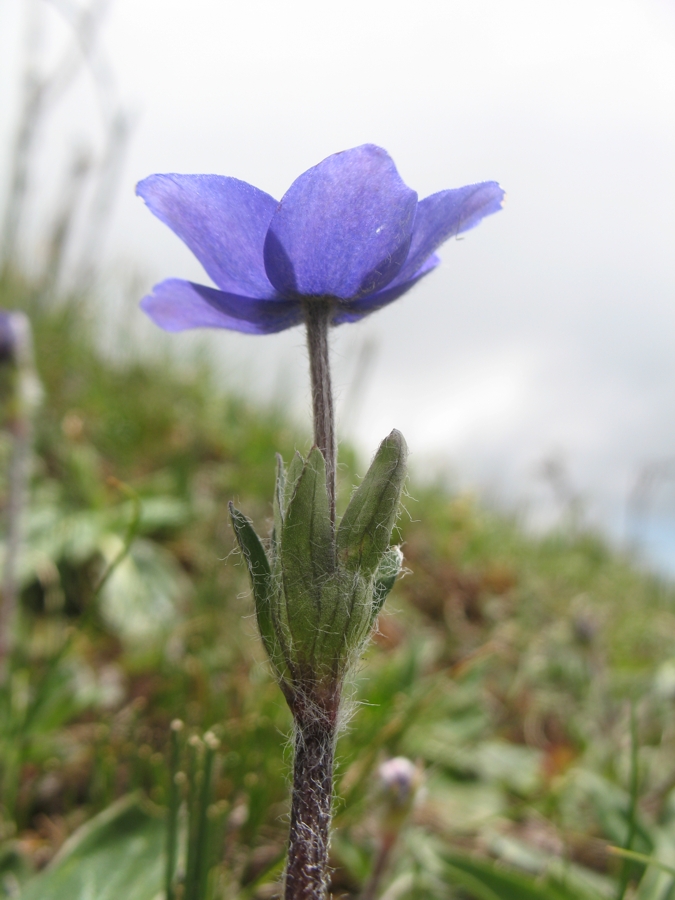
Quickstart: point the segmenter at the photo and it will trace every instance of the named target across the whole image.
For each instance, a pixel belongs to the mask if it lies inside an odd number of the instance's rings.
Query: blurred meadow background
[[[393,589],[354,688],[354,716],[340,743],[332,888],[335,898],[664,899],[675,898],[675,588],[675,353],[675,263],[675,5],[669,0],[343,2],[0,0],[0,308],[26,312],[34,332],[35,367],[1,361],[0,498],[4,515],[3,603],[17,597],[17,639],[0,673],[0,898],[164,897],[167,846],[177,850],[176,873],[200,870],[193,899],[277,897],[286,835],[290,719],[255,635],[247,578],[234,549],[225,506],[233,498],[263,530],[271,515],[274,456],[309,448],[309,404],[302,330],[258,339],[228,332],[160,335],[137,308],[138,299],[161,277],[205,278],[187,250],[134,196],[135,181],[153,172],[210,172],[236,176],[280,197],[298,174],[332,152],[369,141],[385,146],[419,196],[478,180],[498,179],[509,193],[505,210],[442,251],[443,266],[409,295],[363,323],[334,331],[343,504],[380,439],[396,426],[411,446],[412,475],[399,532],[409,572]],[[401,812],[377,771],[396,755],[415,761],[420,789]],[[15,402],[17,381],[29,384],[32,450]],[[17,486],[16,446],[26,460],[24,500]],[[18,521],[22,538],[16,559],[8,548]]]

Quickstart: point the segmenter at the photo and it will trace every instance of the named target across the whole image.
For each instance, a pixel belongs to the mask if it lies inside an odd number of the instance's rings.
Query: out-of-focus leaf
[[[132,515],[132,505],[126,502],[109,508],[69,512],[62,509],[57,497],[43,499],[27,510],[24,531],[24,544],[19,562],[19,582],[24,587],[34,580],[36,575],[64,560],[76,565],[81,564],[105,550],[103,545],[124,534]],[[140,534],[155,532],[162,529],[178,527],[187,520],[189,513],[188,505],[171,497],[142,498],[140,523],[138,530]]]
[[[439,823],[443,823],[449,829],[465,832],[485,825],[497,816],[504,815],[508,808],[508,794],[498,785],[469,780],[465,782],[454,781],[444,776],[430,778],[428,794],[425,800],[425,806]]]
[[[585,769],[579,769],[574,771],[574,784],[577,789],[581,789],[593,805],[605,837],[617,845],[623,844],[629,829],[630,796],[623,788],[609,781],[598,773]],[[635,824],[635,840],[632,848],[649,856],[653,848],[653,841],[649,830],[639,817]]]
[[[164,822],[150,815],[142,806],[137,796],[133,795],[119,801],[82,827],[70,838],[45,871],[27,882],[20,895],[20,900],[121,900],[158,900],[162,897],[165,829]]]
[[[135,539],[129,552],[114,570],[101,592],[101,611],[108,624],[125,640],[131,644],[155,642],[163,639],[166,633],[175,623],[178,617],[178,604],[190,589],[189,581],[172,555],[159,545],[145,539]],[[102,544],[101,549],[107,561],[112,561],[117,557],[123,544],[120,538],[110,536]]]
[[[496,782],[520,794],[528,794],[539,787],[542,768],[542,753],[537,749],[497,740],[483,742],[471,751],[479,774],[486,782]]]
[[[32,873],[25,856],[21,853],[17,842],[9,842],[0,848],[0,898],[10,898],[19,896],[20,885],[26,881]]]
[[[573,894],[576,890],[580,898],[591,896],[614,897],[615,885],[611,878],[543,849],[534,840],[526,841],[498,830],[492,832],[489,828],[484,831],[485,847],[489,855],[496,858],[498,865],[508,867],[513,871],[525,873],[541,880],[545,878],[563,883]]]
[[[600,900],[600,895],[589,891],[583,892],[576,883],[572,886],[557,878],[547,877],[535,877],[507,869],[488,860],[452,851],[444,854],[447,870],[448,881],[452,884],[462,885],[475,894],[478,900]]]
[[[610,848],[616,855],[648,866],[635,894],[636,900],[672,900],[675,895],[675,841],[670,831],[665,828],[653,828],[650,832],[654,840],[654,850],[651,855],[647,855],[633,851],[627,851],[618,847]]]

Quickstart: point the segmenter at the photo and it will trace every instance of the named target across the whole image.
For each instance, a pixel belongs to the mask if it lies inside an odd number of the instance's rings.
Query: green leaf
[[[351,660],[356,656],[370,633],[371,625],[372,596],[370,582],[356,573],[352,575],[342,572],[327,583],[322,595],[320,614],[315,630],[314,643],[312,657],[315,670],[321,676],[327,676],[329,680],[342,677]]]
[[[273,520],[272,543],[275,559],[278,553],[281,536],[283,521],[285,514],[284,496],[286,476],[283,459],[280,454],[276,454],[277,471],[276,476],[273,503]]]
[[[327,582],[322,595],[320,617],[317,625],[313,657],[316,667],[335,677],[342,677],[345,670],[359,654],[370,635],[374,621],[395,581],[401,567],[402,553],[398,547],[393,547],[386,551],[374,579],[364,576],[358,571],[340,570],[333,579]]]
[[[389,544],[392,530],[398,514],[400,498],[406,475],[407,445],[400,431],[393,430],[380,446],[366,475],[351,500],[339,526],[337,538],[338,553],[342,562],[352,570],[358,569],[363,575],[370,575],[375,573]]]
[[[399,546],[395,546],[388,549],[385,553],[375,575],[373,590],[373,605],[371,619],[371,624],[378,615],[402,568],[403,556]]]
[[[163,821],[150,815],[142,806],[137,795],[132,795],[119,801],[79,829],[66,843],[45,871],[27,882],[20,895],[21,900],[137,900],[155,900],[162,896],[165,834],[165,825]]]
[[[283,515],[285,516],[294,493],[305,466],[305,462],[300,453],[296,451],[289,465],[285,478],[283,497]]]
[[[266,649],[273,663],[278,666],[280,662],[280,650],[274,626],[272,605],[273,585],[269,561],[261,542],[250,520],[230,502],[229,509],[236,538],[247,565],[252,585],[258,627]]]
[[[289,629],[299,655],[306,660],[313,644],[320,613],[322,593],[335,568],[333,532],[330,517],[326,481],[325,461],[319,449],[314,447],[309,455],[290,501],[282,528],[281,558],[283,583]]]

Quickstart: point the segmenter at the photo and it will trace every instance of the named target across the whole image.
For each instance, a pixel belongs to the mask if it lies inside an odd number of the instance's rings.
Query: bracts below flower
[[[345,678],[367,643],[375,620],[401,568],[402,552],[390,544],[406,473],[407,446],[401,434],[395,429],[382,443],[362,483],[355,492],[336,530],[331,520],[325,461],[320,449],[313,448],[305,461],[297,452],[287,470],[279,457],[274,502],[274,526],[267,552],[247,518],[230,504],[235,534],[247,564],[252,584],[259,630],[280,685],[293,714],[296,730],[296,749],[286,894],[288,900],[324,897],[332,791],[333,755]]]

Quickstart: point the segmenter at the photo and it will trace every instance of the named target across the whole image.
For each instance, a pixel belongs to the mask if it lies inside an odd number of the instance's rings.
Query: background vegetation
[[[307,451],[310,438],[278,408],[258,408],[220,382],[207,362],[138,354],[129,338],[99,321],[100,255],[132,122],[96,41],[106,3],[92,0],[81,5],[57,4],[70,29],[61,55],[50,62],[33,40],[26,55],[0,230],[0,310],[25,310],[32,323],[42,399],[35,421],[17,577],[19,599],[16,642],[0,678],[0,897],[28,900],[250,900],[277,897],[287,832],[290,717],[255,633],[246,571],[235,551],[226,505],[233,498],[263,533],[270,519],[275,452]],[[572,496],[567,521],[544,537],[527,534],[516,517],[497,513],[441,484],[421,485],[412,480],[399,530],[408,572],[393,589],[352,690],[351,716],[340,741],[333,859],[333,897],[420,900],[675,900],[675,588],[641,571],[581,525]],[[67,150],[56,207],[48,211],[36,176],[40,154],[64,156],[45,125],[84,68],[91,78],[102,114],[102,138]],[[12,451],[17,431],[9,362],[0,362],[0,510],[5,528],[11,515]],[[341,445],[340,508],[368,462]],[[383,783],[381,765],[400,755],[416,763],[409,786]],[[37,206],[38,230],[26,228],[30,204]]]
[[[78,298],[54,298],[8,272],[0,285],[0,307],[26,310],[31,318],[44,397],[36,422],[20,569],[20,637],[0,693],[0,896],[153,899],[163,890],[168,809],[188,798],[178,817],[178,875],[192,864],[204,868],[200,897],[276,897],[286,839],[290,719],[255,634],[246,572],[235,552],[225,504],[233,498],[263,532],[270,517],[275,454],[308,449],[308,438],[277,409],[258,409],[217,382],[208,365],[155,357],[113,358],[100,340],[90,305]],[[389,599],[353,689],[352,716],[340,742],[332,885],[335,897],[361,897],[389,835],[398,835],[376,890],[380,898],[673,898],[675,879],[666,867],[675,862],[675,655],[675,590],[611,551],[600,537],[570,525],[539,538],[524,533],[517,519],[485,509],[472,498],[411,481],[399,532],[409,570]],[[423,784],[404,824],[377,775],[382,761],[401,755],[416,761]],[[341,447],[341,506],[366,463]],[[648,867],[609,852],[616,844],[659,861]],[[2,432],[2,459],[8,459],[10,435]],[[213,773],[206,791],[204,767],[213,756]],[[186,723],[182,731],[170,731],[176,717]]]

